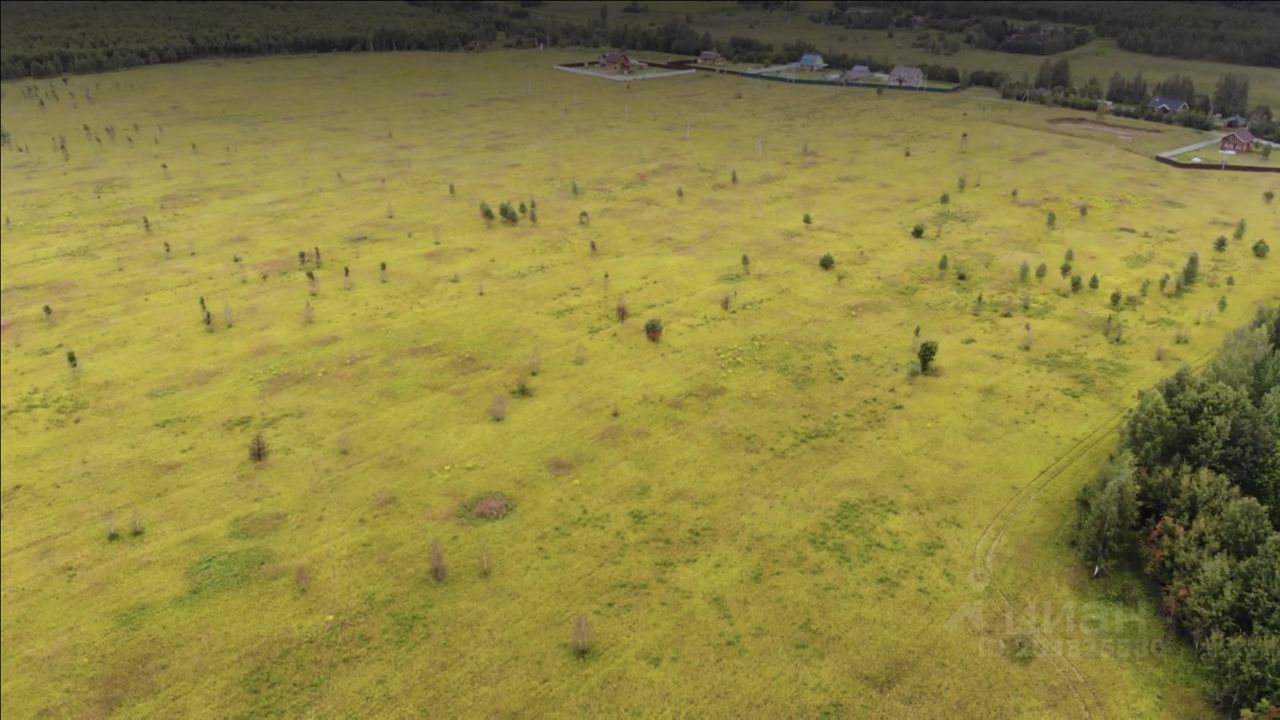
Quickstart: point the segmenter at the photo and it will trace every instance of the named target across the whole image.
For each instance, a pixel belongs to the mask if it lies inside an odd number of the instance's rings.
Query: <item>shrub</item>
[[[448,191],[450,196],[456,196],[456,190],[453,182],[449,182]]]
[[[479,210],[483,220],[487,223],[491,223],[495,218],[495,214],[490,206],[485,202],[481,202],[479,206]]]
[[[939,199],[939,203],[944,205],[949,204],[950,198],[948,193],[943,193]]]
[[[911,234],[912,237],[918,239],[923,237],[925,231],[925,227],[922,223],[917,223],[912,227]]]
[[[576,181],[571,181],[571,190],[572,194],[576,197],[580,194],[579,188]]]
[[[1113,290],[1110,296],[1110,303],[1113,308],[1118,308],[1123,298],[1122,293],[1118,290]]]
[[[682,187],[677,187],[676,191],[676,195],[679,199],[684,197],[684,192]]]
[[[1089,287],[1094,290],[1097,290],[1100,286],[1100,281],[1099,277],[1094,273],[1089,280]]]
[[[585,615],[578,615],[574,620],[572,628],[572,636],[571,645],[574,655],[581,659],[586,657],[590,652],[592,644],[591,629],[589,621]]]
[[[1088,212],[1088,208],[1087,204],[1081,203],[1079,210],[1080,216],[1082,220],[1087,218]]]
[[[1010,194],[1011,200],[1016,201],[1019,193],[1017,188],[1013,188]]]
[[[69,366],[72,370],[78,369],[78,360],[76,354],[73,350],[68,350],[66,354],[66,359]]]
[[[741,258],[741,263],[743,270],[744,274],[750,274],[750,260],[748,255],[744,253]]]
[[[1275,196],[1275,192],[1271,190],[1266,190],[1263,195],[1265,204],[1271,204],[1273,201]]]
[[[1228,238],[1224,235],[1220,235],[1214,242],[1214,247],[1218,252],[1222,252],[1226,250],[1228,246]]]
[[[265,461],[269,454],[269,447],[260,433],[255,435],[250,444],[249,449],[249,456],[252,462],[259,463]]]
[[[530,364],[530,373],[533,377],[539,375],[541,371],[541,362],[539,354],[535,353],[531,359]]]
[[[1246,233],[1246,223],[1244,219],[1240,219],[1235,228],[1233,234],[1234,239],[1241,241]]]
[[[1050,211],[1046,218],[1047,227],[1052,230],[1056,225],[1056,212]]]
[[[444,581],[446,577],[446,567],[444,553],[440,542],[437,540],[431,544],[429,561],[430,565],[430,572],[432,579],[438,583]]]
[[[531,208],[529,214],[529,219],[531,224],[536,225],[538,224],[538,216],[536,208]]]
[[[738,176],[735,169],[731,173],[731,183],[733,184],[737,184],[738,182]]]
[[[1037,267],[1035,273],[1037,279],[1042,281],[1047,274],[1047,263],[1041,262]]]
[[[616,314],[617,318],[620,323],[625,322],[629,316],[629,308],[624,295],[619,297],[616,304]]]
[[[939,271],[944,273],[948,270],[949,264],[949,259],[947,255],[943,254],[940,259],[938,265]]]
[[[956,275],[956,279],[959,281],[967,281],[968,277],[967,271],[963,268],[958,268]]]
[[[820,259],[818,265],[824,270],[830,270],[834,267],[835,263],[834,257],[829,253],[825,253]]]
[[[1020,282],[1025,283],[1028,281],[1031,269],[1029,263],[1024,260],[1021,264],[1019,270],[1019,278]]]
[[[590,218],[588,212],[584,210],[579,213],[579,221],[580,225],[585,226],[589,226],[590,222]]]
[[[523,202],[521,202],[518,207],[519,214],[523,215],[527,214],[528,210],[527,205]]]
[[[652,318],[645,322],[644,329],[646,336],[651,342],[657,342],[661,339],[663,331],[663,324],[660,319]]]
[[[957,181],[957,186],[958,192],[964,192],[966,187],[967,181],[965,175],[960,175]]]
[[[532,397],[534,395],[534,391],[531,385],[529,385],[527,380],[522,377],[517,380],[515,385],[510,394],[515,397],[522,398]]]
[[[1228,306],[1228,302],[1226,296],[1221,296],[1217,304],[1218,309],[1220,313],[1225,312]]]
[[[808,225],[812,225],[812,218],[810,213],[804,213],[803,218],[803,224]]]
[[[1064,261],[1067,263],[1073,263],[1075,257],[1073,248],[1068,248],[1064,256]]]
[[[1083,288],[1083,281],[1080,274],[1076,273],[1071,276],[1070,284],[1072,293],[1077,293]]]
[[[387,271],[388,273],[387,263],[384,261],[380,263],[380,280],[383,284],[387,282]]]
[[[501,202],[499,208],[499,216],[506,222],[513,225],[518,223],[519,219],[519,214],[513,205],[509,202]]]
[[[934,368],[934,364],[938,351],[938,342],[931,340],[922,343],[917,351],[917,357],[921,372],[927,374]]]
[[[1072,269],[1072,265],[1070,261],[1064,261],[1060,266],[1060,273],[1061,277],[1065,278],[1069,276]]]
[[[1253,254],[1259,259],[1266,258],[1269,252],[1269,246],[1265,240],[1259,239],[1252,247]]]

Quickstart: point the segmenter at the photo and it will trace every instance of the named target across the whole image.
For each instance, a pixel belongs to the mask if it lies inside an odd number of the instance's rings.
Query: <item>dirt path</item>
[[[970,579],[977,588],[991,591],[1009,617],[1014,615],[1013,604],[1006,592],[992,582],[995,571],[994,557],[996,549],[1020,514],[1037,495],[1101,443],[1114,435],[1135,403],[1119,411],[1091,431],[1046,466],[1001,507],[988,523],[975,545]],[[1085,717],[1107,717],[1106,707],[1088,679],[1071,660],[1061,653],[1060,644],[1052,643],[1044,632],[1033,626],[1032,630],[1039,648],[1052,648],[1051,657],[1059,674],[1070,684]],[[1200,371],[1214,355],[1211,350],[1190,364],[1193,370]]]

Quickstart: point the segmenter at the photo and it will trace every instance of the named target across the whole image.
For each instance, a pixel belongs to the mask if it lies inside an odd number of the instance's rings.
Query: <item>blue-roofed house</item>
[[[1149,103],[1148,108],[1159,112],[1174,113],[1188,109],[1189,105],[1186,101],[1174,98],[1169,98],[1153,97]]]
[[[799,68],[803,70],[814,71],[820,70],[828,66],[827,65],[820,54],[808,53],[802,56],[797,64]]]

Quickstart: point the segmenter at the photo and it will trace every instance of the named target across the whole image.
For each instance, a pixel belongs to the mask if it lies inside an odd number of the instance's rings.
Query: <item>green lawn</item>
[[[1261,302],[1280,300],[1280,262],[1253,258],[1244,242],[1214,253],[1211,240],[1245,217],[1250,239],[1280,237],[1280,205],[1262,203],[1273,176],[1183,172],[1152,162],[1149,148],[1189,143],[1183,129],[1131,140],[1049,124],[1071,112],[995,100],[988,92],[875,94],[699,74],[626,86],[553,70],[580,51],[438,55],[403,53],[196,62],[38,84],[43,105],[6,83],[0,117],[15,146],[0,149],[0,307],[4,328],[0,351],[0,702],[11,717],[417,717],[594,716],[801,717],[1203,717],[1211,714],[1188,649],[1169,634],[1128,575],[1090,583],[1066,542],[1074,492],[1095,472],[1135,391],[1208,353]],[[1202,282],[1183,297],[1162,297],[1153,283],[1199,251]],[[478,205],[536,201],[539,223],[485,225]],[[1072,295],[1057,270],[1068,248],[1102,287]],[[471,501],[493,491],[510,496],[515,510],[493,522],[467,516]],[[939,341],[938,374],[914,376],[916,342]],[[584,660],[570,652],[576,616],[588,617],[595,644]],[[447,561],[445,581],[430,579],[428,548],[438,540]],[[1061,609],[1105,613],[1105,628],[1063,618]],[[249,461],[249,441],[260,432],[271,449],[264,464]],[[665,322],[661,343],[647,342],[641,326],[652,317]],[[1018,280],[1022,262],[1049,267],[1045,280]],[[1030,636],[1046,649],[1026,659],[1011,651]],[[1134,309],[1110,308],[1114,289],[1137,296]],[[324,264],[300,266],[297,253],[316,246]],[[504,422],[490,419],[496,395],[508,404]],[[1103,337],[1112,314],[1124,342]],[[107,512],[123,537],[107,540]],[[632,316],[617,322],[619,295]]]

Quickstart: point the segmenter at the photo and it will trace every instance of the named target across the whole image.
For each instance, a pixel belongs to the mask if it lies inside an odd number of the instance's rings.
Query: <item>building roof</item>
[[[617,52],[606,52],[601,55],[600,61],[608,64],[619,63],[629,63],[630,59],[623,53]]]
[[[1175,98],[1169,98],[1153,97],[1149,104],[1150,108],[1166,107],[1172,109],[1181,109],[1187,107],[1188,103],[1183,100]]]
[[[891,70],[889,76],[892,79],[899,78],[911,80],[917,79],[922,81],[924,78],[924,73],[920,68],[912,66],[896,65]]]
[[[704,59],[713,59],[720,58],[721,54],[714,50],[705,50],[700,53],[700,57]]]
[[[822,56],[817,54],[807,53],[800,58],[799,64],[804,65],[811,65],[815,66],[824,64]]]
[[[1256,139],[1250,130],[1246,128],[1235,129],[1223,136],[1222,140],[1226,140],[1234,135],[1239,141],[1247,143],[1253,143]]]
[[[851,73],[870,74],[871,72],[870,68],[866,65],[855,65],[847,72]]]

